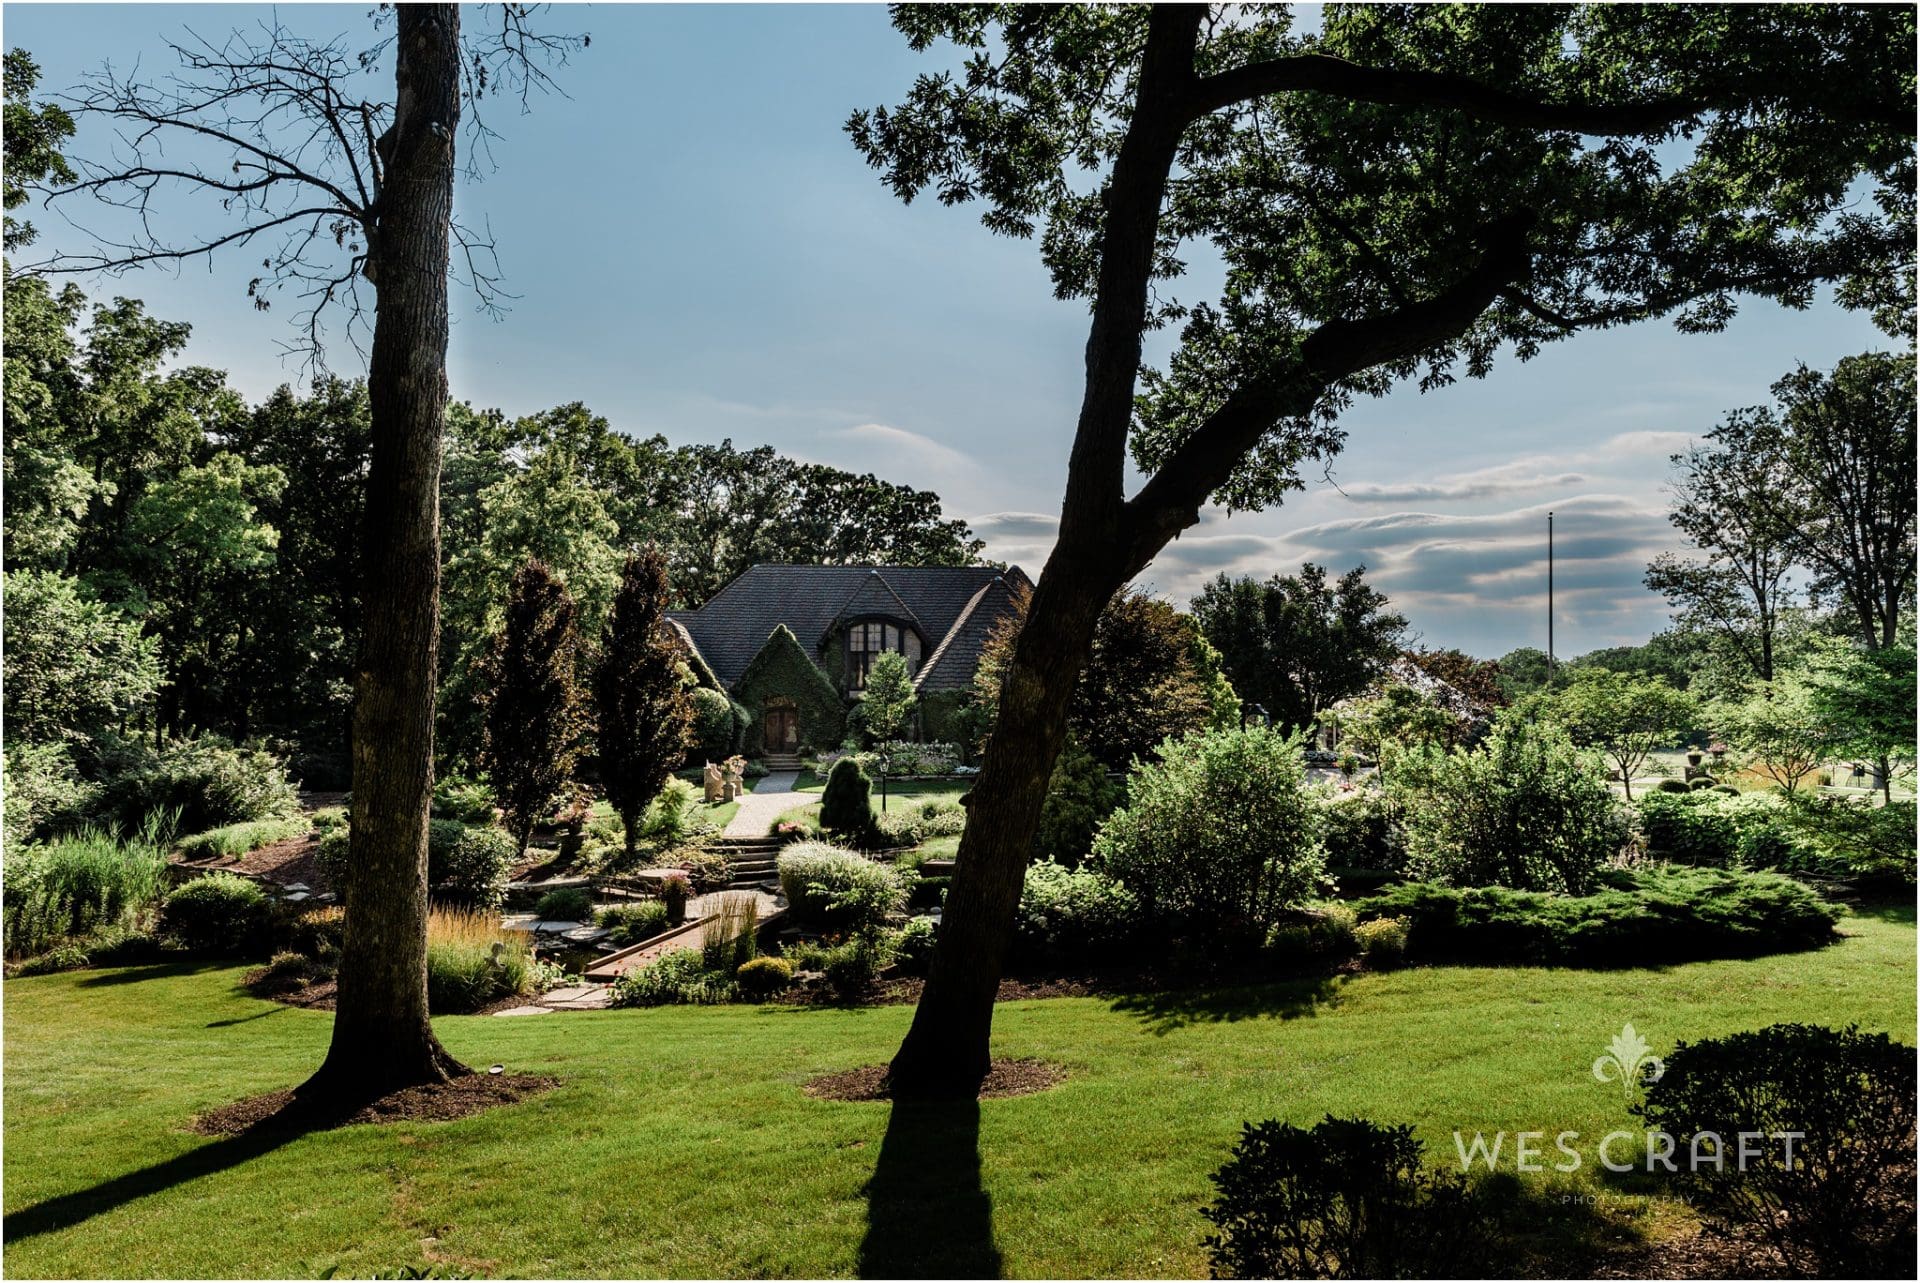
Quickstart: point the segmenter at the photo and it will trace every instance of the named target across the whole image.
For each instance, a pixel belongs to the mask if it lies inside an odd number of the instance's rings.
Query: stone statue
[[[709,762],[705,764],[703,774],[704,800],[710,804],[723,800],[725,793],[725,780],[721,767]]]

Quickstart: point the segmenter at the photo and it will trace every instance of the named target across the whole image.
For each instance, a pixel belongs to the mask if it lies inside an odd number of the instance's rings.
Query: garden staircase
[[[803,761],[797,754],[767,753],[761,758],[762,764],[769,773],[784,772],[800,772],[804,765]]]
[[[769,836],[722,836],[712,839],[706,849],[724,854],[728,863],[728,890],[754,889],[777,881],[777,856],[783,844],[779,839]]]

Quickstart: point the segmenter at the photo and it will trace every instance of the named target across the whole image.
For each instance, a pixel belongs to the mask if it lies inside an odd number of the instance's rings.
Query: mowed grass
[[[560,1076],[562,1087],[521,1104],[457,1122],[347,1128],[272,1144],[204,1139],[182,1130],[196,1110],[297,1083],[322,1057],[330,1017],[252,999],[236,988],[241,968],[180,964],[6,982],[5,1263],[10,1276],[350,1276],[439,1262],[472,1272],[528,1276],[1205,1275],[1200,1208],[1244,1121],[1274,1116],[1308,1124],[1329,1112],[1416,1123],[1434,1159],[1452,1155],[1452,1131],[1539,1130],[1599,1134],[1631,1124],[1619,1084],[1596,1082],[1589,1067],[1628,1020],[1664,1053],[1673,1043],[1786,1020],[1859,1024],[1915,1040],[1915,931],[1910,910],[1848,919],[1848,939],[1817,953],[1649,970],[1422,969],[1354,979],[1125,1000],[1077,999],[1008,1003],[995,1019],[996,1055],[1042,1057],[1067,1066],[1069,1080],[1045,1094],[942,1109],[813,1101],[799,1089],[810,1076],[888,1059],[912,1014],[908,1007],[849,1010],[735,1007],[440,1019],[440,1037],[468,1063]],[[1605,1188],[1582,1173],[1530,1178],[1544,1208]],[[1628,1234],[1669,1232],[1683,1213],[1670,1210],[1625,1226]]]

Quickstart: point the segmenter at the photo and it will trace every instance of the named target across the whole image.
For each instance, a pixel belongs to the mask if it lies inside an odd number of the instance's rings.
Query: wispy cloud
[[[1674,431],[1639,430],[1612,435],[1595,446],[1579,450],[1525,456],[1488,467],[1424,479],[1364,482],[1341,486],[1338,493],[1356,503],[1399,503],[1456,501],[1539,493],[1594,482],[1593,470],[1617,471],[1624,465],[1644,474],[1646,461],[1683,451],[1698,438],[1692,433]]]
[[[980,469],[977,461],[963,452],[925,435],[891,425],[869,422],[822,432],[822,436],[852,443],[862,451],[910,470],[910,484],[939,489],[942,473],[958,469],[972,474]]]

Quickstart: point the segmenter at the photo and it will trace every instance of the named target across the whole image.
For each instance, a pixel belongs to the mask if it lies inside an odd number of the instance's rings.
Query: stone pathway
[[[755,783],[755,790],[740,799],[740,808],[723,830],[724,836],[761,836],[767,833],[781,813],[818,799],[817,795],[794,792],[799,772],[770,772]]]

